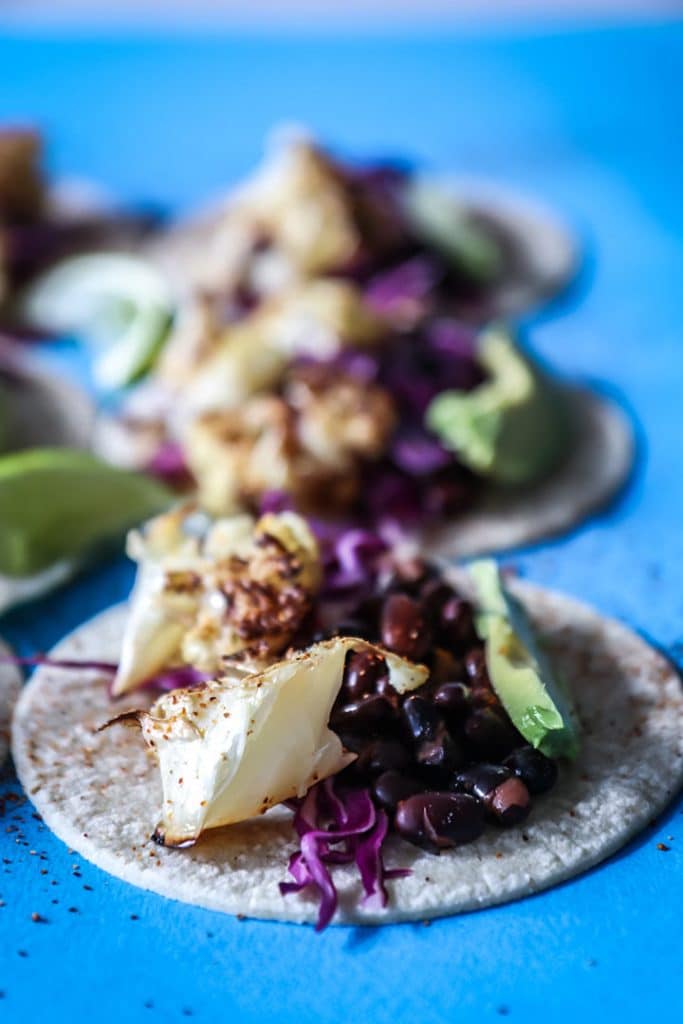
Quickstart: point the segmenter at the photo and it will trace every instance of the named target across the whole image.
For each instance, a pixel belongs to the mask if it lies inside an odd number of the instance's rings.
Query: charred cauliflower
[[[117,676],[112,691],[118,695],[139,686],[164,667],[185,663],[210,674],[219,671],[232,659],[263,665],[284,651],[309,612],[321,581],[321,565],[317,542],[304,519],[290,512],[262,516],[258,521],[247,515],[210,522],[205,514],[182,508],[152,520],[144,532],[135,531],[129,536],[128,551],[139,565]]]

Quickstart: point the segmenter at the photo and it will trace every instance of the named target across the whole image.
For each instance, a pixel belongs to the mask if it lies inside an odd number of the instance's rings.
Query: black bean
[[[368,740],[367,735],[360,735],[344,728],[336,728],[336,732],[345,749],[354,753],[359,753],[367,746]]]
[[[464,661],[466,673],[471,681],[476,684],[489,686],[489,681],[484,649],[480,647],[476,647],[471,649],[466,653]]]
[[[486,683],[472,685],[471,690],[471,703],[476,708],[492,707],[504,712],[497,696],[490,686]]]
[[[371,734],[388,725],[393,717],[393,710],[389,702],[382,697],[375,695],[370,695],[359,700],[341,705],[334,710],[331,720],[332,728],[359,734]]]
[[[429,581],[439,578],[438,569],[418,557],[403,561],[395,567],[394,574],[389,584],[389,589],[393,591],[401,591],[416,597]]]
[[[389,595],[384,604],[381,615],[381,633],[382,643],[390,650],[403,657],[418,660],[425,655],[431,645],[431,633],[419,603],[405,594],[397,593]]]
[[[357,700],[362,697],[375,692],[379,680],[384,677],[388,679],[388,673],[385,660],[377,653],[373,651],[354,651],[348,657],[346,662],[344,680],[344,694],[351,700]]]
[[[416,748],[415,757],[416,762],[420,768],[427,771],[430,775],[445,782],[457,768],[463,764],[464,758],[461,748],[445,727],[441,727],[434,738],[422,741]]]
[[[397,574],[393,574],[386,583],[383,589],[385,600],[391,595],[399,593],[414,597],[418,596],[419,592],[419,585],[412,585],[403,580]]]
[[[482,804],[474,797],[459,793],[435,792],[412,796],[400,802],[396,808],[395,828],[400,835],[418,846],[437,853],[442,849],[471,841],[481,836],[484,826],[484,813]]]
[[[458,773],[454,781],[456,788],[484,800],[503,782],[511,778],[512,774],[510,770],[500,765],[484,763],[478,764]]]
[[[446,583],[439,577],[427,579],[421,586],[419,596],[424,609],[429,618],[433,617],[438,619],[441,615],[442,609],[447,602],[457,596],[453,588]]]
[[[378,595],[372,595],[364,599],[357,605],[353,613],[353,619],[359,619],[365,623],[371,623],[374,625],[378,620],[382,605],[382,597]]]
[[[388,674],[380,677],[376,684],[376,693],[385,698],[393,707],[397,708],[400,702],[400,697],[398,693],[391,684]]]
[[[440,624],[440,634],[448,644],[460,650],[464,646],[471,646],[476,640],[473,611],[470,603],[456,596],[448,600],[441,609]]]
[[[408,736],[416,742],[432,739],[436,736],[438,730],[444,723],[441,714],[427,699],[418,695],[411,695],[404,700],[402,710],[403,718]]]
[[[377,802],[386,809],[393,812],[399,802],[422,791],[424,785],[402,771],[391,770],[385,772],[376,779],[373,785],[372,792]]]
[[[505,760],[505,765],[523,781],[531,794],[539,794],[545,792],[553,787],[557,779],[558,771],[556,763],[531,746],[525,746],[513,751]]]
[[[334,630],[334,634],[340,636],[349,636],[372,641],[376,638],[376,632],[372,624],[363,619],[354,617],[346,619],[336,625]]]
[[[432,698],[433,702],[440,710],[449,715],[457,716],[465,714],[469,709],[469,704],[471,696],[471,690],[467,685],[461,682],[447,682],[442,684],[435,690]]]
[[[410,763],[411,759],[409,752],[402,744],[395,740],[377,739],[366,745],[360,754],[356,762],[359,772],[374,776],[391,770],[404,768]]]
[[[529,791],[521,779],[513,776],[499,785],[490,796],[487,801],[487,807],[495,816],[499,823],[507,827],[518,824],[528,816],[531,805]]]
[[[427,516],[440,518],[452,514],[461,513],[471,501],[468,486],[459,480],[437,479],[429,483],[424,493],[424,503]]]
[[[434,646],[425,661],[430,669],[430,678],[429,687],[433,692],[442,683],[454,681],[464,681],[466,677],[463,662],[444,646]]]
[[[476,750],[478,755],[482,755],[496,762],[508,755],[519,742],[519,735],[503,712],[491,707],[484,707],[471,712],[465,721],[464,731],[467,739]]]

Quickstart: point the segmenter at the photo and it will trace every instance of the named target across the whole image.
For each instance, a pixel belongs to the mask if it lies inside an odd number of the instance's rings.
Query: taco
[[[152,263],[137,255],[105,254],[71,260],[37,282],[25,303],[33,318],[92,336],[94,378],[107,391],[132,385],[115,414],[101,417],[95,440],[97,452],[114,463],[158,475],[182,492],[195,492],[210,513],[221,516],[290,505],[300,513],[412,534],[444,555],[479,552],[530,541],[570,527],[605,502],[623,485],[633,459],[631,429],[615,404],[555,378],[496,316],[510,312],[525,285],[517,246],[493,229],[495,201],[473,213],[413,172],[397,165],[348,166],[307,140],[294,139],[196,227],[159,237]],[[524,236],[529,264],[557,272],[558,230]]]
[[[465,213],[449,196],[407,170],[394,167],[361,169],[344,166],[312,143],[300,140],[285,146],[217,211],[205,218],[199,235],[179,233],[180,248],[163,249],[184,298],[149,385],[133,396],[117,426],[109,422],[99,434],[103,452],[182,481],[195,480],[202,503],[215,515],[268,508],[272,491],[287,495],[298,511],[378,526],[384,522],[418,535],[441,555],[470,554],[526,542],[567,528],[609,499],[623,484],[633,459],[631,430],[615,404],[555,379],[502,324],[482,330],[466,326],[463,319],[481,323],[512,310],[521,287],[504,255],[515,248],[490,229],[495,214]],[[539,266],[553,267],[553,231],[525,239]]]
[[[47,268],[75,253],[122,246],[129,248],[140,243],[159,220],[148,211],[126,212],[119,209],[95,186],[79,180],[50,181],[43,164],[44,144],[40,133],[32,127],[4,125],[0,127],[0,323],[5,331],[28,326],[19,301],[24,287]],[[33,323],[32,327],[49,325]]]
[[[36,360],[18,352],[9,343],[0,345],[0,454],[34,447],[47,446],[84,449],[90,446],[95,418],[94,405],[84,392],[64,376],[51,373]]]
[[[542,206],[487,182],[430,177],[397,160],[361,164],[344,161],[304,134],[278,133],[261,166],[222,199],[165,231],[146,248],[149,255],[173,283],[178,296],[190,297],[198,291],[221,306],[224,315],[283,291],[295,282],[323,277],[347,278],[367,287],[375,300],[392,306],[392,313],[402,325],[417,313],[415,307],[439,306],[468,321],[482,323],[496,317],[520,314],[561,292],[575,275],[579,261],[576,245],[567,227]],[[410,259],[420,259],[421,276],[410,275]]]
[[[181,362],[160,388],[162,368],[169,367],[174,348],[168,347],[154,383],[142,386],[130,399],[122,416],[99,421],[95,444],[101,454],[115,462],[150,472],[184,492],[195,490],[203,506],[216,516],[286,507],[327,519],[410,536],[439,556],[472,555],[526,543],[567,530],[618,492],[630,474],[634,449],[633,432],[625,414],[612,400],[555,378],[502,324],[475,333],[446,318],[424,323],[417,334],[392,336],[345,301],[343,285],[319,282],[301,292],[286,311],[283,300],[254,314],[195,362]],[[302,336],[318,345],[317,356],[278,350],[279,329],[290,345],[297,321],[306,325]],[[345,337],[351,340],[321,356],[322,339]],[[329,314],[326,333],[317,337],[310,324],[321,326]]]
[[[216,521],[182,508],[132,535],[130,551],[141,563],[130,606],[115,608],[75,632],[56,649],[53,667],[41,666],[21,696],[13,722],[13,752],[20,779],[46,823],[70,846],[115,875],[164,895],[231,913],[282,920],[384,922],[446,915],[520,897],[576,875],[606,858],[661,811],[683,781],[683,701],[678,676],[666,660],[626,628],[565,597],[501,578],[494,562],[477,562],[468,573],[397,560],[372,536],[354,531],[331,537],[291,512]]]

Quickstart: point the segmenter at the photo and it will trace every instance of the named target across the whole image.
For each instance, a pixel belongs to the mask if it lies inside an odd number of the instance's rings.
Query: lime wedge
[[[116,468],[86,452],[57,448],[32,450],[0,457],[0,573],[15,577],[28,576],[44,569],[63,559],[81,555],[93,546],[118,537],[129,527],[165,508],[172,502],[173,496],[163,485],[148,477]]]
[[[78,335],[91,350],[93,357],[93,375],[98,386],[105,390],[113,390],[133,384],[152,367],[167,337],[173,314],[173,301],[169,287],[164,278],[147,261],[131,255],[115,253],[101,253],[74,257],[59,263],[37,279],[24,294],[21,310],[25,319],[36,327],[56,333]]]

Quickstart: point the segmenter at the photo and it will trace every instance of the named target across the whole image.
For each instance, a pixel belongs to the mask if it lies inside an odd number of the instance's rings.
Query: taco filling
[[[92,334],[95,378],[105,391],[131,385],[115,415],[102,418],[97,445],[110,460],[158,475],[182,492],[194,491],[213,516],[259,511],[274,493],[285,495],[299,513],[383,528],[387,522],[411,529],[448,520],[467,511],[487,486],[532,485],[557,470],[572,446],[572,417],[563,389],[519,345],[486,297],[505,274],[505,248],[501,239],[403,165],[356,166],[340,161],[310,140],[298,138],[279,146],[252,177],[195,226],[177,227],[190,236],[186,255],[173,255],[173,232],[160,237],[149,258],[111,255],[69,261],[34,288],[28,306],[34,317],[48,319],[52,308],[56,326]],[[113,314],[128,304],[130,316]]]
[[[324,319],[305,318],[282,349],[275,328],[262,337],[256,321],[266,315],[264,310],[238,326],[193,369],[184,367],[182,388],[168,390],[167,411],[161,419],[146,418],[144,392],[134,397],[135,410],[121,434],[109,433],[110,452],[123,453],[127,463],[135,450],[146,469],[185,490],[195,485],[201,504],[216,517],[269,508],[275,495],[302,513],[381,529],[389,522],[409,530],[451,520],[472,507],[486,487],[532,486],[556,471],[572,447],[573,413],[562,387],[535,363],[501,324],[478,333],[446,317],[433,319],[407,334],[395,335],[385,327],[363,343],[332,328],[324,345],[316,334]],[[278,316],[288,317],[283,303],[278,301]]]
[[[283,893],[311,887],[320,894],[320,928],[330,921],[336,907],[333,864],[357,863],[367,898],[382,906],[387,898],[382,843],[391,834],[433,854],[475,840],[488,828],[515,828],[529,816],[533,799],[555,785],[558,759],[575,757],[579,734],[570,698],[536,640],[523,608],[507,591],[493,561],[472,566],[476,598],[470,601],[434,567],[417,560],[401,563],[365,538],[354,538],[358,575],[341,588],[338,568],[306,521],[292,512],[211,521],[189,509],[180,509],[151,521],[142,532],[132,534],[128,548],[140,563],[112,693],[116,695],[150,683],[165,668],[188,666],[204,674],[195,686],[163,693],[148,710],[126,712],[115,721],[137,722],[159,766],[164,802],[153,834],[157,843],[178,848],[194,844],[205,831],[248,820],[283,802],[292,809],[301,849],[291,856]]]

